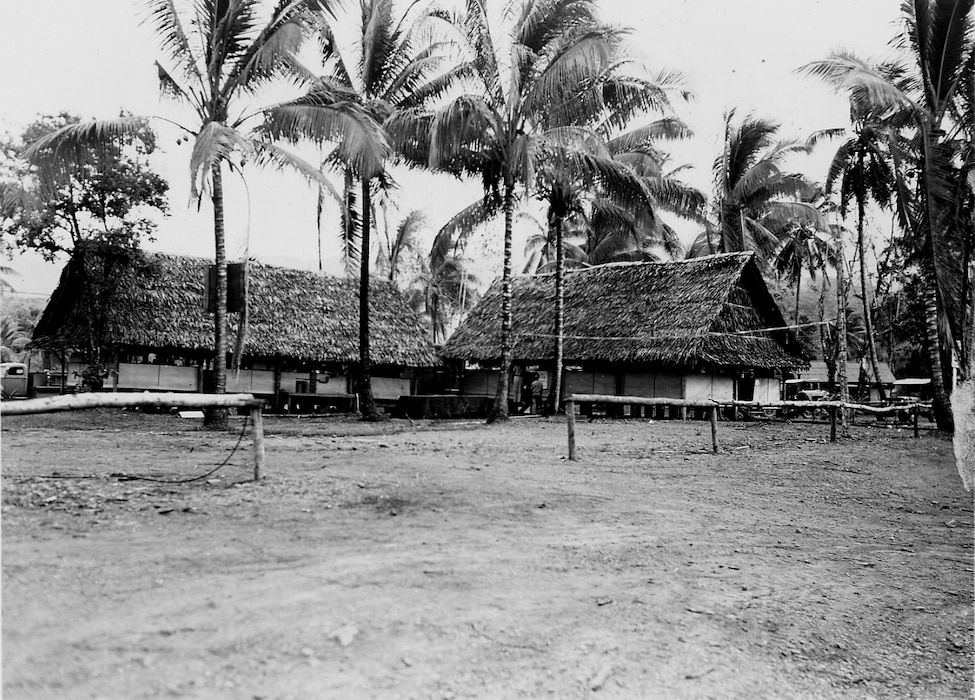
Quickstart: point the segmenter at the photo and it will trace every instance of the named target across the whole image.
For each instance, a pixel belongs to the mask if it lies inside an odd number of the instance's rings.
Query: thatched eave
[[[570,271],[566,275],[565,296],[564,359],[567,364],[591,361],[650,364],[683,367],[696,364],[717,367],[751,367],[765,369],[795,369],[808,365],[792,332],[784,329],[785,323],[750,254],[727,254],[670,263],[624,263]],[[513,281],[513,360],[531,363],[554,360],[554,276],[546,275],[516,277]],[[501,284],[495,281],[477,306],[444,346],[442,354],[445,358],[496,364],[501,357]]]
[[[271,266],[250,261],[248,265],[248,323],[244,355],[259,357],[279,357],[311,362],[358,363],[358,280],[325,277],[311,272]],[[146,264],[124,278],[105,317],[105,343],[114,347],[150,347],[192,353],[213,351],[213,319],[205,310],[205,281],[209,260],[161,254],[146,254]],[[383,280],[370,281],[371,358],[375,364],[418,367],[440,364],[418,318],[392,283]],[[69,264],[63,273],[61,281],[41,319],[33,343],[42,347],[81,347],[86,334],[80,305],[87,302],[78,269]],[[228,314],[228,337],[236,336],[238,314]]]

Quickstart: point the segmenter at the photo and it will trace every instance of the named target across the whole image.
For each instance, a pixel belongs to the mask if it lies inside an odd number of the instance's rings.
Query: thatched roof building
[[[709,369],[748,368],[767,370],[800,369],[809,364],[772,297],[751,254],[741,252],[668,263],[621,263],[567,272],[565,280],[565,363],[649,364],[660,367]],[[555,348],[554,275],[517,277],[513,281],[513,362],[531,364],[554,360]],[[475,308],[442,349],[443,357],[495,365],[501,357],[501,282],[496,280]]]
[[[264,358],[285,358],[296,361],[350,363],[358,362],[358,280],[326,277],[310,272],[253,263],[248,263],[248,321],[244,356]],[[104,344],[116,348],[141,348],[186,354],[213,353],[213,317],[205,311],[205,284],[209,260],[154,253],[140,256],[139,263],[120,273],[104,314]],[[420,367],[438,365],[434,350],[416,316],[397,289],[384,279],[371,281],[371,353],[374,364]],[[92,304],[81,277],[100,261],[89,255],[76,258],[65,267],[59,284],[41,318],[34,335],[33,345],[48,348],[84,347],[85,335],[83,304]],[[228,314],[231,340],[236,334],[237,314]]]

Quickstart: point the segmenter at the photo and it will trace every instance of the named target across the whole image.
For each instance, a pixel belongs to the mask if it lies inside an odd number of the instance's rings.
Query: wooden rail
[[[265,455],[262,410],[264,402],[250,394],[216,394],[149,392],[118,393],[112,392],[87,392],[85,393],[19,401],[7,401],[0,403],[0,415],[5,416],[38,414],[98,408],[154,407],[159,408],[249,408],[252,422],[254,481],[259,480],[264,466]]]
[[[835,443],[837,418],[840,410],[845,409],[881,414],[895,412],[910,411],[912,417],[914,437],[919,437],[918,417],[920,412],[920,404],[916,403],[879,407],[840,401],[778,401],[768,402],[746,401],[694,401],[678,399],[612,395],[584,394],[570,394],[565,399],[568,436],[568,459],[573,461],[577,459],[575,433],[575,403],[625,404],[629,405],[672,406],[684,409],[689,408],[702,408],[708,410],[711,427],[712,447],[713,452],[717,453],[719,449],[717,431],[717,412],[720,407],[785,408],[818,408],[827,410],[830,418],[830,440]]]

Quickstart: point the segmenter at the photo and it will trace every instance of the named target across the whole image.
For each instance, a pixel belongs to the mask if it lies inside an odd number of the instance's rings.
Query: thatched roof
[[[311,272],[252,263],[248,264],[249,293],[248,324],[244,354],[256,357],[285,357],[303,361],[350,362],[358,361],[358,280],[325,277]],[[213,351],[213,319],[204,306],[206,273],[210,262],[204,259],[160,254],[145,254],[145,261],[123,277],[106,314],[106,344],[116,347],[154,348],[178,351]],[[378,365],[431,366],[439,363],[417,317],[398,290],[386,280],[371,280],[371,360]],[[33,344],[42,347],[83,347],[84,330],[79,309],[83,301],[82,268],[94,264],[90,260],[83,265],[68,263],[58,286],[35,331]],[[230,313],[229,318],[229,347],[236,336],[237,314]]]
[[[792,332],[759,330],[787,326],[750,254],[726,254],[669,263],[621,263],[567,272],[565,283],[565,362],[572,363],[591,361],[658,364],[676,367],[703,367],[802,368],[808,364]],[[513,278],[513,360],[531,363],[555,359],[553,274]],[[501,354],[501,282],[496,280],[469,316],[448,341],[442,352],[443,357],[481,362],[497,362]]]

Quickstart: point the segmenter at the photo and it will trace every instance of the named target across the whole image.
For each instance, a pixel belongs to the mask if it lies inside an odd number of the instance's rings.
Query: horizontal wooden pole
[[[55,396],[47,398],[18,401],[5,401],[0,404],[0,415],[9,416],[101,408],[150,407],[203,408],[238,408],[263,406],[263,401],[255,398],[252,394],[222,394],[143,392],[122,393],[108,392],[88,392],[79,394]]]
[[[685,399],[655,398],[619,395],[572,394],[566,397],[567,401],[590,403],[625,404],[636,405],[661,405],[683,407],[708,408],[716,405],[723,406],[735,406],[757,408],[844,408],[880,414],[901,411],[909,411],[920,404],[914,403],[880,407],[837,401],[772,401],[768,402],[725,400],[690,401]]]
[[[581,403],[599,403],[645,405],[665,405],[669,406],[707,408],[713,407],[716,403],[715,401],[690,401],[682,399],[660,398],[653,398],[630,396],[585,394],[572,394],[565,398],[569,401],[573,401]]]
[[[745,401],[718,401],[719,405],[761,408],[797,407],[806,408],[827,408],[834,407],[874,413],[885,413],[901,411],[910,411],[920,404],[912,403],[880,407],[862,404],[837,401],[775,401],[767,402]]]

